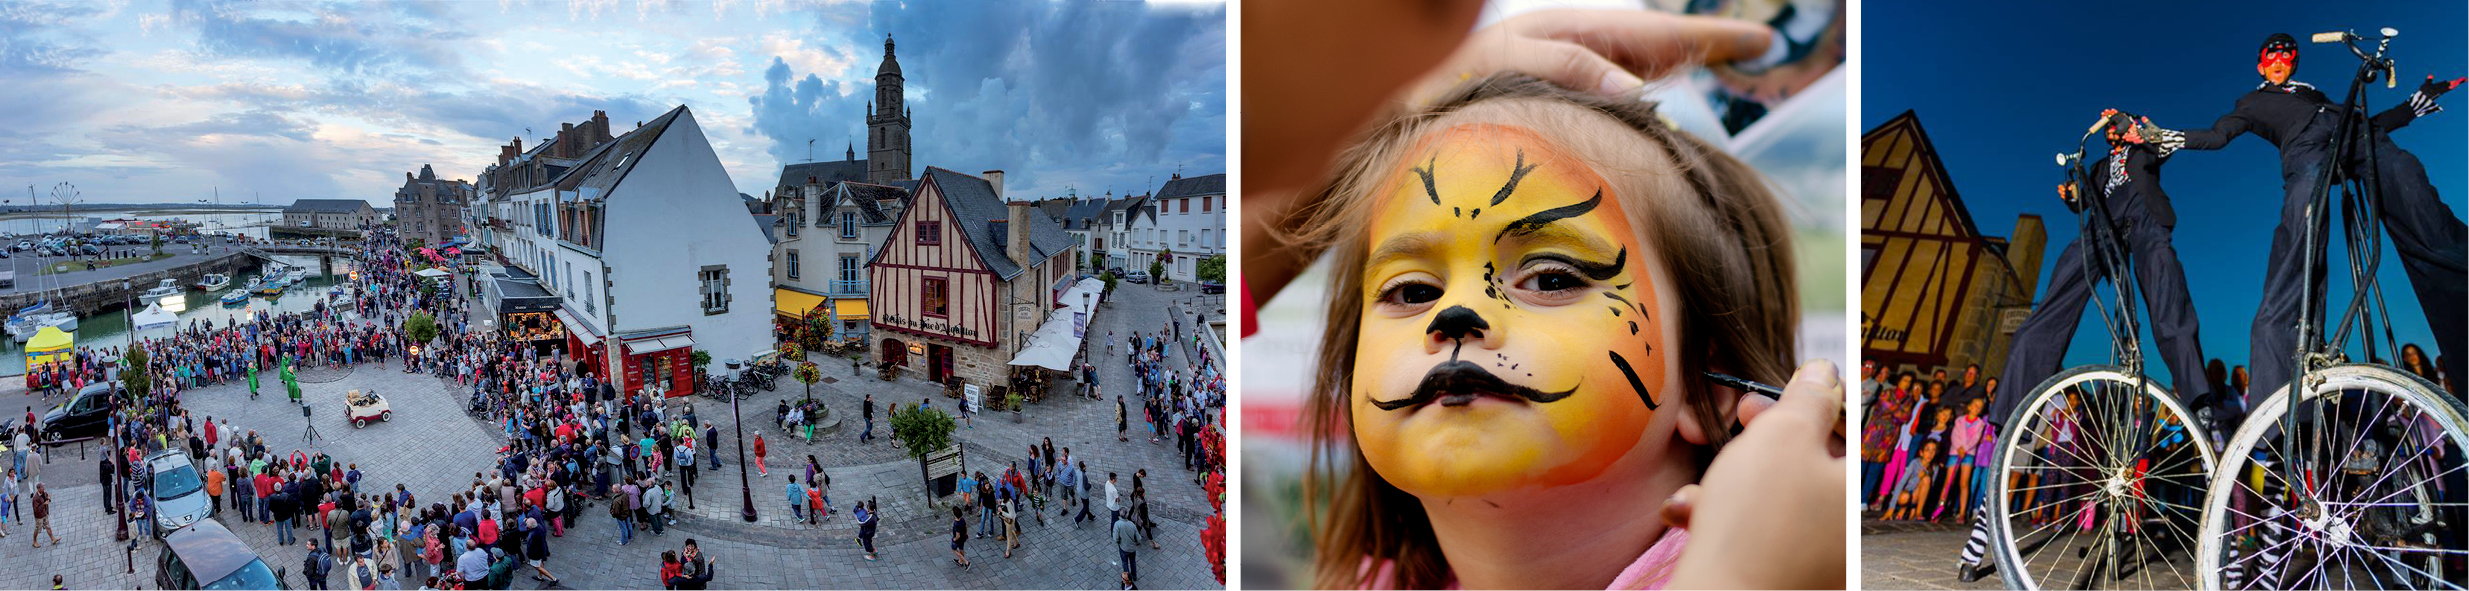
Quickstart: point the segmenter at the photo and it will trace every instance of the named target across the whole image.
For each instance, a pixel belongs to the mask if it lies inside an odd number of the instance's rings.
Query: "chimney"
[[[990,185],[997,199],[1003,199],[1004,195],[1004,172],[1001,170],[988,170],[980,174]]]
[[[1008,219],[999,223],[1011,228],[1004,236],[1006,253],[1024,268],[1036,265],[1040,261],[1032,259],[1033,255],[1029,252],[1030,216],[1035,206],[1030,203],[1006,201]],[[999,178],[1000,171],[989,172]]]
[[[512,145],[514,152],[518,156],[523,152],[522,141],[521,137],[518,136],[513,138]]]

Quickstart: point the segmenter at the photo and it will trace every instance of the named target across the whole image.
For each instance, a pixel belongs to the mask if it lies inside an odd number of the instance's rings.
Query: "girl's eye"
[[[1436,286],[1422,283],[1406,283],[1394,286],[1383,292],[1380,297],[1381,302],[1399,305],[1416,305],[1436,301],[1442,294],[1442,290]]]
[[[1580,288],[1585,286],[1584,281],[1575,275],[1561,272],[1554,271],[1535,275],[1532,280],[1535,285],[1534,289],[1554,292]]]
[[[1594,285],[1573,268],[1559,264],[1543,264],[1529,267],[1513,286],[1529,302],[1542,305],[1559,305],[1573,302]]]

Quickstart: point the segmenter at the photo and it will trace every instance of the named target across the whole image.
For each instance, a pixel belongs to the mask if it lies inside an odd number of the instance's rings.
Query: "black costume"
[[[2264,83],[2238,100],[2234,110],[2209,128],[2162,133],[2162,153],[2178,148],[2217,150],[2241,134],[2253,133],[2280,149],[2285,192],[2279,225],[2274,232],[2266,270],[2264,294],[2251,329],[2251,389],[2245,394],[2252,405],[2282,387],[2293,375],[2297,319],[2300,313],[2305,211],[2340,123],[2340,106],[2309,84],[2292,81],[2280,84]],[[2374,173],[2380,180],[2377,214],[2388,230],[2443,357],[2443,371],[2457,379],[2464,375],[2464,330],[2469,328],[2469,276],[2463,248],[2469,234],[2462,221],[2438,196],[2418,158],[2394,144],[2387,134],[2439,109],[2433,100],[2450,86],[2431,81],[2407,102],[2370,117],[2368,129],[2356,130],[2350,155],[2337,165],[2335,180],[2368,174],[2365,150],[2374,150]],[[2319,273],[2305,289],[2322,299],[2325,278]]]
[[[2132,257],[2162,361],[2168,365],[2178,400],[2190,400],[2206,393],[2198,322],[2171,236],[2176,220],[2170,201],[2161,187],[2159,169],[2168,158],[2149,145],[2125,143],[2093,166],[2082,194],[2103,199],[2125,254]],[[1985,417],[2000,427],[2028,393],[2057,370],[2092,293],[2095,268],[2087,266],[2081,240],[2070,241],[2056,262],[2044,300],[2019,328],[2012,340],[2005,375]]]

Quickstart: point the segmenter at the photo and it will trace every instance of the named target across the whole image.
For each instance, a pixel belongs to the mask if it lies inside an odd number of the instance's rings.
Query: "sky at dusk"
[[[895,39],[913,119],[914,173],[930,165],[963,171],[1006,170],[1007,194],[1016,197],[1140,193],[1172,175],[1225,173],[1225,10],[1222,1],[1128,2],[415,2],[407,3],[203,2],[175,1],[0,3],[0,100],[0,200],[26,205],[25,186],[47,199],[55,183],[74,182],[88,202],[194,202],[205,200],[283,204],[299,198],[360,198],[383,207],[406,173],[430,163],[442,177],[470,179],[495,160],[499,145],[523,135],[527,148],[602,109],[619,135],[681,103],[691,107],[740,192],[760,196],[775,184],[781,165],[809,159],[840,160],[852,143],[864,157],[864,119],[887,34]]]
[[[2236,7],[2197,7],[2180,3],[2102,0],[2078,2],[1955,2],[1876,0],[1865,2],[1862,128],[1871,128],[1909,109],[1916,112],[1982,233],[2008,237],[2020,213],[2037,213],[2048,226],[2042,286],[2065,244],[2079,235],[2079,224],[2053,193],[2063,174],[2050,157],[2067,150],[2104,107],[2137,112],[2168,129],[2208,128],[2261,81],[2254,70],[2257,48],[2271,32],[2288,32],[2303,42],[2295,80],[2312,83],[2339,101],[2359,62],[2339,46],[2303,43],[2313,33],[2347,29],[2369,34],[2383,26],[2401,30],[2392,48],[2403,83],[2398,89],[2374,85],[2365,98],[2375,112],[2401,103],[2430,73],[2446,80],[2469,75],[2469,4],[2456,0],[2341,2],[2274,0],[2237,3]],[[2173,234],[2199,318],[2205,356],[2246,365],[2250,329],[2262,286],[2266,254],[2283,196],[2276,149],[2261,138],[2247,134],[2220,151],[2181,151],[2162,167],[2162,184],[2180,220]],[[2422,161],[2444,204],[2459,217],[2469,186],[2469,88],[2443,96],[2442,110],[2392,133],[2393,141]],[[2431,333],[2388,238],[2380,280],[2398,341],[2433,348]],[[2068,365],[2103,362],[2107,333],[2093,313],[2087,313],[2065,360]],[[2336,306],[2349,302],[2346,267],[2335,267],[2329,285]],[[2155,355],[2153,373],[2167,374]]]

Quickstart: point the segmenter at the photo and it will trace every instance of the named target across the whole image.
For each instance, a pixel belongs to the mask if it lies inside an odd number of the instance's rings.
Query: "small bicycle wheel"
[[[2075,367],[2051,378],[2029,392],[1998,434],[1986,502],[1994,558],[2009,589],[2193,589],[2201,582],[2193,555],[2200,512],[2195,504],[2217,461],[2207,435],[2171,393],[2151,380],[2112,366]]]
[[[2460,589],[2469,588],[2469,530],[2464,530],[2464,507],[2469,507],[2469,425],[2462,404],[2422,378],[2382,365],[2353,364],[2330,367],[2310,373],[2294,405],[2287,386],[2256,406],[2228,443],[2204,506],[2201,564],[2207,589]]]

